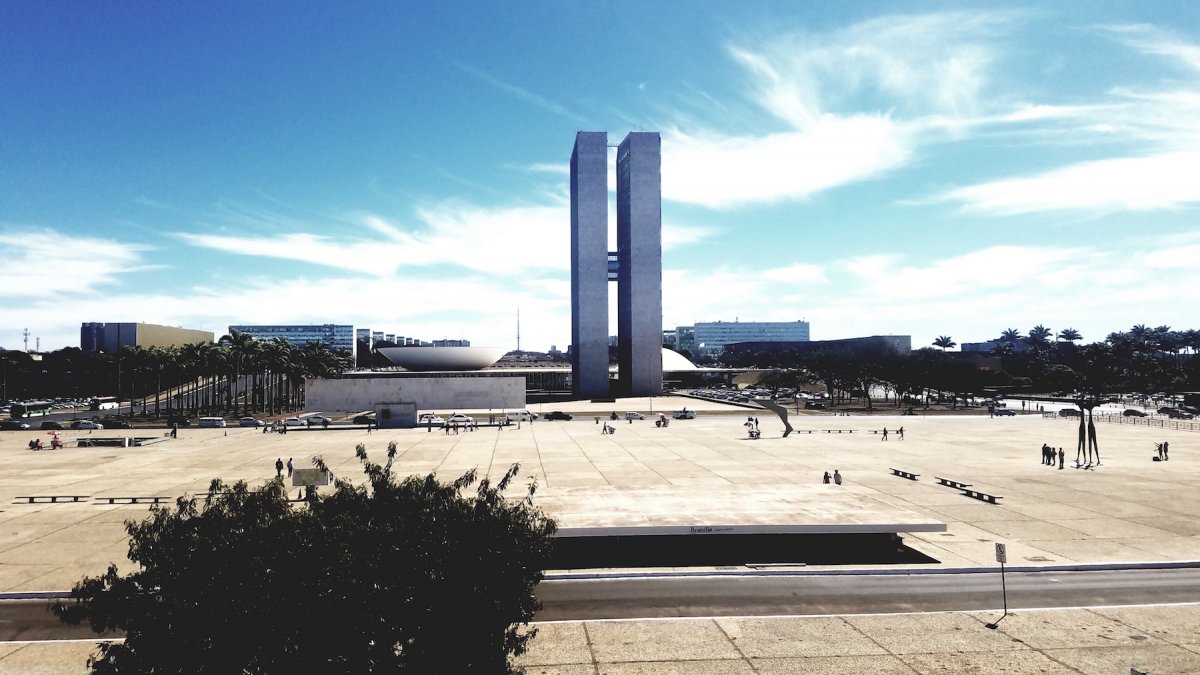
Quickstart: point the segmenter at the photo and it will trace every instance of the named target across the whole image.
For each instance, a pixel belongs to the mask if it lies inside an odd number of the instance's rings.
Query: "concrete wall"
[[[305,407],[309,410],[332,413],[337,412],[349,413],[377,409],[380,405],[412,403],[419,410],[432,410],[443,411],[524,408],[526,404],[526,384],[524,377],[446,377],[410,378],[386,377],[327,379],[305,379]]]
[[[608,153],[606,132],[579,132],[572,152],[570,168],[571,256],[572,281],[571,290],[572,314],[572,390],[579,397],[607,397],[609,392],[608,323],[608,188],[607,181]]]

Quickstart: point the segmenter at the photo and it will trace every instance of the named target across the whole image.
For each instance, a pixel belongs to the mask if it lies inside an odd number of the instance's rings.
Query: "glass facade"
[[[698,351],[705,354],[719,354],[724,351],[726,345],[743,342],[801,342],[810,340],[810,326],[807,321],[800,320],[791,322],[712,322],[695,324],[692,339]]]
[[[231,325],[228,330],[249,334],[258,339],[268,340],[281,337],[295,347],[301,348],[310,343],[319,342],[331,350],[352,354],[356,351],[353,325],[321,324],[319,325]]]

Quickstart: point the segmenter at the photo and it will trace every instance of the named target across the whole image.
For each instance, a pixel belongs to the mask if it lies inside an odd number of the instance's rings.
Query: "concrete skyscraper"
[[[617,252],[608,252],[608,149],[606,132],[578,132],[571,162],[572,348],[572,372],[573,392],[580,397],[610,396],[608,376],[608,281],[618,282],[618,395],[642,396],[662,393],[661,207],[661,141],[658,133],[630,133],[617,149]]]

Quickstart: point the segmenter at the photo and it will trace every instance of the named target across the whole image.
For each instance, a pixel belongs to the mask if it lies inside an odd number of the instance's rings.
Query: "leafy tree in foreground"
[[[471,471],[451,483],[441,483],[432,475],[397,480],[391,470],[397,447],[391,443],[385,465],[369,463],[364,446],[356,447],[368,484],[359,487],[338,479],[332,495],[311,494],[304,506],[292,507],[281,479],[251,491],[242,480],[230,486],[214,479],[209,500],[178,499],[176,507],[154,507],[146,521],[125,523],[130,536],[129,558],[142,568],[122,577],[114,564],[100,577],[86,578],[71,591],[75,602],[54,608],[63,621],[74,624],[87,619],[94,630],[125,630],[125,643],[103,643],[88,665],[94,673],[380,673],[517,673],[508,657],[523,653],[536,632],[527,628],[537,606],[533,591],[551,554],[556,524],[532,504],[533,484],[522,500],[505,500],[502,496],[519,469],[515,463],[495,485]]]

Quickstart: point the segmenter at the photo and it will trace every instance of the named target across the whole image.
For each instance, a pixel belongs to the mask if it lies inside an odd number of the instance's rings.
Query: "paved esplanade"
[[[616,423],[617,434],[603,435],[592,416],[628,410],[652,411],[648,400],[553,406],[574,411],[577,419],[450,435],[437,431],[298,430],[283,436],[250,429],[182,430],[179,439],[142,448],[76,448],[74,441],[88,432],[66,432],[67,450],[32,453],[25,444],[45,432],[0,432],[0,591],[67,589],[84,574],[100,574],[110,561],[127,568],[122,520],[145,513],[145,506],[83,503],[27,504],[14,498],[27,495],[170,496],[204,491],[212,477],[258,483],[273,477],[276,457],[307,467],[310,456],[322,453],[339,477],[360,478],[353,446],[361,442],[379,459],[392,439],[400,446],[397,468],[408,473],[435,470],[448,479],[472,467],[497,477],[515,460],[542,485],[548,498],[585,488],[664,487],[670,495],[691,490],[697,497],[794,485],[826,502],[865,498],[948,526],[945,532],[911,533],[905,541],[946,566],[994,566],[994,542],[1007,543],[1009,564],[1024,565],[1200,559],[1200,523],[1194,519],[1200,497],[1195,433],[1107,424],[1098,427],[1104,464],[1095,470],[1070,469],[1077,429],[1072,422],[1029,417],[792,417],[800,433],[778,439],[778,422],[759,412],[763,439],[746,439],[745,411],[707,414],[716,404],[656,397],[652,410],[697,409],[701,416],[656,429],[652,420]],[[985,616],[966,613],[858,618],[680,620],[664,622],[550,624],[534,643],[530,672],[596,672],[598,662],[605,672],[670,672],[671,665],[707,672],[784,672],[798,668],[793,658],[805,658],[804,669],[849,672],[863,669],[932,672],[988,665],[978,672],[1030,671],[1050,660],[1045,672],[1127,672],[1130,665],[1148,666],[1151,672],[1200,671],[1199,610],[1189,607],[1015,613],[995,632],[978,629]],[[0,672],[25,672],[23,659],[56,651],[49,645],[0,644]],[[934,476],[952,478],[1003,498],[998,506],[976,501],[932,481]],[[1066,449],[1069,466],[1063,471],[1039,463],[1042,443]],[[1151,462],[1155,442],[1170,440],[1171,461]],[[845,485],[820,485],[822,472],[840,469]],[[921,474],[917,483],[890,475],[889,466]],[[887,442],[867,430],[892,429]],[[893,432],[904,426],[904,441]]]

